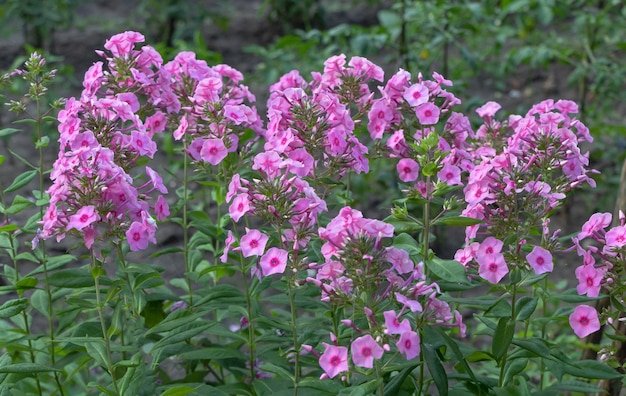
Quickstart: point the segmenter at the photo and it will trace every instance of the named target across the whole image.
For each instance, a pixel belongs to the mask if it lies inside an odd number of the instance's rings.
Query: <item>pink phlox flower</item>
[[[575,308],[573,312],[569,317],[569,323],[574,332],[579,338],[583,338],[599,330],[601,326],[599,321],[598,314],[595,308],[587,305],[580,305]]]
[[[386,146],[392,150],[395,155],[402,156],[406,156],[408,153],[408,149],[409,149],[404,136],[404,132],[401,128],[392,134],[386,142]]]
[[[244,257],[249,257],[253,255],[260,256],[264,253],[267,242],[269,238],[268,236],[256,229],[246,229],[246,234],[241,238],[240,245],[242,253]]]
[[[140,251],[146,249],[148,245],[149,241],[151,237],[150,227],[146,226],[143,222],[134,221],[126,232],[126,238],[130,246],[130,251]]]
[[[119,57],[124,57],[130,54],[134,46],[134,44],[144,42],[146,38],[140,33],[132,31],[125,31],[127,32],[120,33],[113,36],[105,42],[104,47],[111,52],[114,56]]]
[[[396,346],[400,352],[400,353],[404,354],[407,360],[410,360],[418,356],[419,356],[421,348],[420,345],[420,339],[419,334],[410,330],[402,333],[399,340],[397,341]]]
[[[100,215],[96,211],[95,207],[92,205],[81,207],[74,215],[70,216],[69,221],[66,227],[66,230],[76,229],[76,230],[80,231],[89,226],[100,219]]]
[[[148,175],[153,186],[156,189],[161,193],[163,194],[167,194],[168,192],[167,188],[166,188],[160,175],[151,168],[147,166],[146,166],[145,170],[147,175]]]
[[[416,107],[415,112],[421,125],[432,125],[436,124],[439,120],[440,112],[440,108],[432,103],[428,102],[420,105]]]
[[[151,138],[155,134],[159,134],[163,132],[167,125],[167,118],[165,114],[161,111],[157,111],[152,115],[146,118],[144,125]]]
[[[539,246],[535,246],[531,252],[526,257],[527,261],[533,269],[536,275],[539,275],[548,272],[552,272],[554,266],[552,254],[548,250],[543,248]]]
[[[236,196],[232,203],[229,207],[229,213],[231,218],[236,222],[238,222],[240,218],[252,209],[250,199],[246,193],[243,193]]]
[[[101,86],[105,80],[102,67],[103,67],[103,63],[99,61],[93,64],[88,70],[85,74],[83,81],[83,85],[84,89],[81,95],[83,97],[93,97]],[[59,118],[59,121],[63,122],[64,121]]]
[[[424,309],[433,316],[436,323],[441,323],[450,321],[453,318],[451,309],[449,304],[437,298],[436,293],[432,292],[428,297],[428,300]]]
[[[157,220],[162,221],[166,219],[170,214],[169,206],[165,198],[161,195],[159,195],[155,203],[154,208],[155,213]]]
[[[173,136],[175,140],[180,140],[187,130],[189,126],[189,123],[186,115],[183,115],[180,119],[180,123],[178,127],[173,131]]]
[[[280,170],[284,164],[284,160],[280,157],[278,153],[274,151],[268,151],[257,154],[255,157],[254,156],[252,169],[257,170],[266,174],[268,178],[272,179],[280,174]]]
[[[419,173],[420,168],[418,163],[414,160],[409,158],[402,158],[398,163],[396,167],[399,175],[400,180],[404,182],[411,182],[417,180]]]
[[[385,258],[388,262],[392,264],[394,270],[399,274],[403,274],[411,272],[414,268],[413,261],[410,259],[409,254],[404,250],[391,246],[386,248]]]
[[[477,109],[476,108],[476,112],[479,116],[480,117],[484,119],[491,119],[502,106],[498,103],[493,101],[489,101],[482,106]]]
[[[470,205],[474,205],[482,202],[489,203],[493,200],[494,196],[493,192],[491,190],[487,181],[478,182],[469,184],[465,187],[463,191],[465,195],[466,202]]]
[[[612,214],[608,212],[603,213],[595,213],[590,217],[588,221],[584,223],[582,227],[582,231],[578,235],[578,240],[581,240],[589,236],[592,236],[594,233],[604,229],[611,224],[612,218]]]
[[[476,253],[477,256],[481,256],[491,254],[496,254],[502,252],[503,242],[491,236],[486,238],[483,242],[481,242],[479,247]]]
[[[576,268],[575,274],[579,283],[577,286],[577,291],[579,295],[586,295],[590,297],[598,297],[601,288],[601,284],[605,274],[605,271],[592,265],[584,265]]]
[[[476,259],[479,264],[479,275],[484,279],[488,281],[493,284],[497,283],[509,272],[508,267],[506,263],[502,254],[498,253],[499,254],[495,254],[479,255]]]
[[[328,377],[332,378],[341,373],[349,370],[348,363],[348,348],[324,343],[323,344],[325,348],[319,359],[320,366]]]
[[[448,185],[450,186],[455,185],[462,185],[461,176],[461,171],[456,165],[447,164],[437,173],[437,177]]]
[[[223,109],[224,115],[227,119],[231,120],[236,125],[240,125],[248,122],[245,111],[243,109],[246,105],[225,105]]]
[[[127,104],[132,112],[135,113],[139,110],[141,106],[137,97],[134,93],[128,92],[124,92],[117,94],[116,97],[118,100]]]
[[[351,350],[352,360],[355,366],[367,368],[372,368],[374,359],[380,359],[384,352],[384,350],[369,333],[356,339],[351,343],[350,352]]]
[[[229,184],[227,193],[225,197],[226,201],[227,202],[231,202],[230,201],[234,196],[240,192],[247,192],[248,190],[247,188],[243,187],[242,183],[242,179],[238,173],[234,174]]]
[[[304,148],[298,148],[293,150],[288,153],[288,158],[293,161],[292,163],[299,166],[292,165],[288,167],[289,171],[297,176],[302,177],[312,176],[314,167],[315,161],[312,155]]]
[[[360,229],[372,238],[392,237],[394,232],[394,228],[391,224],[375,219],[360,219],[358,222]]]
[[[198,104],[202,104],[206,102],[213,103],[219,101],[219,95],[222,89],[223,85],[222,79],[218,77],[208,77],[203,79],[198,83],[194,92],[193,101]]]
[[[213,138],[211,139],[206,139],[203,143],[202,148],[200,153],[202,160],[208,162],[212,165],[217,165],[227,156],[228,152],[226,147],[222,139]]]
[[[402,334],[411,331],[411,327],[408,319],[405,319],[400,322],[394,310],[388,310],[383,313],[385,319],[386,333],[389,334]]]
[[[420,312],[422,311],[422,307],[420,303],[419,302],[415,300],[411,300],[402,294],[395,292],[395,296],[397,301],[401,304],[402,304],[408,308],[413,312]]]
[[[325,262],[318,270],[316,277],[316,279],[321,280],[329,280],[337,278],[341,276],[345,272],[345,267],[338,261],[334,260],[330,260]]]
[[[354,69],[354,74],[359,77],[364,78],[365,82],[371,79],[381,82],[385,81],[384,80],[384,72],[382,68],[376,65],[365,57],[355,56],[350,59],[348,65]]]
[[[429,96],[429,92],[427,87],[420,83],[416,83],[407,88],[402,97],[408,102],[410,106],[415,107],[428,102]]]
[[[268,276],[273,274],[284,273],[287,263],[288,255],[287,251],[276,247],[272,247],[261,257],[260,262],[261,269],[264,276]]]
[[[219,260],[223,263],[225,263],[228,259],[228,254],[230,250],[231,250],[233,245],[236,240],[231,230],[228,230],[227,239],[226,237],[223,253]]]
[[[574,114],[578,113],[578,106],[575,101],[567,100],[561,100],[563,99],[559,100],[554,104],[554,108],[562,113],[567,114]]]
[[[606,248],[620,248],[626,245],[626,226],[616,226],[611,229],[607,232],[605,236],[606,242]]]

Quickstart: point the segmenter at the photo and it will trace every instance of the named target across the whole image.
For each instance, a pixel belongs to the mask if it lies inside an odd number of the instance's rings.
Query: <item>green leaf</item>
[[[418,365],[413,365],[403,369],[402,371],[394,376],[385,384],[384,389],[384,396],[393,396],[398,395],[400,388],[406,379],[409,375]]]
[[[94,279],[87,269],[83,268],[70,268],[56,271],[49,275],[49,284],[54,287],[77,288],[82,288],[94,286]]]
[[[109,368],[109,364],[107,356],[106,347],[103,340],[99,340],[95,341],[88,341],[84,343],[84,345],[88,354],[96,363],[105,368]]]
[[[291,380],[289,381],[294,381],[294,377],[292,373],[283,368],[272,363],[264,363],[259,366],[259,370],[260,369],[266,372],[274,374],[281,378],[285,378]]]
[[[431,272],[439,278],[446,281],[464,284],[469,284],[469,283],[466,271],[462,264],[454,260],[447,260],[441,259],[435,256],[433,259],[427,262],[428,271]]]
[[[449,217],[444,217],[437,220],[436,224],[441,223],[445,225],[452,226],[464,226],[462,227],[470,226],[482,223],[484,221],[477,219],[468,217],[460,216],[451,216]]]
[[[177,387],[167,389],[165,392],[161,393],[162,396],[184,396],[194,392],[198,389],[196,388],[195,388],[187,386],[175,386]]]
[[[538,297],[523,296],[519,299],[515,305],[517,314],[515,318],[519,321],[523,321],[529,318],[535,310],[539,301]]]
[[[423,226],[413,221],[404,220],[400,220],[392,216],[390,216],[386,218],[385,217],[384,222],[393,225],[395,233],[409,233],[418,231],[423,229]]]
[[[16,283],[16,288],[19,290],[27,290],[36,287],[37,283],[38,283],[38,279],[33,277],[25,277],[21,279]]]
[[[573,364],[569,365],[565,365],[564,370],[566,373],[577,377],[591,379],[613,379],[622,377],[622,374],[614,369],[599,361],[593,360],[581,360],[583,361],[572,362]]]
[[[30,181],[34,179],[38,172],[37,170],[31,170],[21,174],[15,178],[11,185],[5,189],[5,193],[12,192],[17,190],[27,185]]]
[[[515,328],[515,322],[511,321],[510,322],[510,318],[503,317],[499,321],[494,334],[492,348],[492,353],[498,362],[500,361],[502,357],[506,354],[512,342],[514,334]]]
[[[21,298],[23,299],[18,299],[10,300],[6,302],[0,306],[0,319],[4,319],[12,317],[22,312],[29,304],[27,299]]]
[[[532,337],[533,338],[517,339],[513,340],[512,344],[531,352],[535,354],[540,357],[546,358],[550,358],[550,350],[546,344],[546,341],[540,338]]]
[[[176,356],[179,358],[186,360],[203,360],[226,359],[236,359],[245,360],[246,356],[238,350],[232,348],[220,347],[209,347],[182,353]]]
[[[344,396],[367,396],[375,394],[377,389],[378,389],[382,382],[382,378],[372,380],[361,384],[355,387],[348,388],[344,388],[338,395]]]
[[[448,395],[448,378],[445,369],[442,364],[440,360],[438,355],[431,344],[422,344],[423,351],[423,355],[434,382],[438,390],[439,395],[443,396]]]
[[[20,129],[12,128],[2,128],[4,129],[0,129],[0,137],[5,137],[16,133],[21,131]]]
[[[571,380],[569,381],[561,381],[550,386],[546,388],[542,391],[534,394],[535,396],[554,395],[557,390],[559,394],[563,391],[575,392],[579,392],[587,394],[594,394],[601,393],[604,391],[596,385],[586,382]]]
[[[34,205],[34,203],[26,198],[20,195],[16,195],[10,207],[4,210],[6,211],[3,211],[7,214],[17,214],[21,212],[25,209],[29,207]]]
[[[299,383],[299,388],[307,388],[325,392],[329,394],[333,395],[337,394],[344,388],[335,381],[322,380],[315,378],[308,377],[304,377]]]
[[[17,363],[0,367],[0,373],[11,373],[22,374],[35,373],[50,372],[54,371],[58,372],[62,370],[40,364],[32,363]]]
[[[47,318],[49,318],[49,302],[47,294],[44,290],[39,289],[35,290],[30,298],[30,302],[34,309],[36,310]]]
[[[505,368],[504,375],[504,384],[512,383],[515,376],[521,372],[526,368],[529,359],[521,358],[517,359],[508,360]]]

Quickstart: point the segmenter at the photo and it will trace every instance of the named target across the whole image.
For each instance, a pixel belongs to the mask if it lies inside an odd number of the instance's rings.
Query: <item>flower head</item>
[[[597,312],[595,308],[587,305],[579,305],[569,317],[569,322],[576,335],[580,338],[584,338],[588,335],[597,331],[600,329],[600,324]]]
[[[348,364],[348,349],[345,347],[337,346],[324,343],[325,349],[319,359],[319,363],[321,367],[330,378],[334,378],[336,375],[349,369]]]
[[[527,255],[526,259],[535,272],[535,274],[539,275],[548,272],[552,272],[554,266],[553,261],[552,254],[547,250],[539,246],[535,246],[531,252]]]
[[[379,359],[383,356],[384,350],[374,339],[371,335],[368,334],[358,338],[353,341],[350,348],[353,362],[356,366],[367,368],[372,368],[374,358]]]

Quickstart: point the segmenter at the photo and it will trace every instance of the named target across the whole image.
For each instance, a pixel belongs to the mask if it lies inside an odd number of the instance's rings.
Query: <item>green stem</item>
[[[294,349],[294,388],[293,395],[296,396],[298,395],[298,388],[300,373],[300,357],[296,322],[297,316],[297,308],[295,302],[295,297],[293,287],[293,282],[295,282],[295,274],[290,270],[287,276],[287,286],[290,303],[291,317],[291,323],[292,337]]]
[[[103,311],[102,301],[100,293],[100,287],[99,280],[101,268],[96,259],[94,251],[91,251],[92,263],[92,275],[94,279],[97,306],[97,310],[106,349],[107,367],[107,371],[109,372],[116,395],[121,395],[117,382],[115,371],[112,361],[112,357],[110,341],[107,330],[104,318]]]
[[[508,357],[508,351],[504,353],[500,362],[499,379],[499,387],[502,387],[504,384],[504,372],[506,365]],[[512,308],[511,321],[515,324],[516,313],[515,309],[517,293],[517,286],[514,282],[512,290],[512,295],[511,304]]]
[[[424,203],[423,216],[423,231],[422,252],[424,263],[424,275],[427,276],[428,274],[428,269],[427,260],[429,251],[430,231],[430,176],[426,176],[426,203]]]
[[[189,258],[189,252],[188,243],[189,241],[188,208],[188,156],[186,153],[187,140],[185,138],[184,142],[183,153],[184,157],[183,168],[183,208],[182,206],[183,214],[183,252],[186,271],[185,277],[186,279],[188,291],[188,304],[190,309],[193,309],[193,296],[191,276],[191,272],[192,270]]]
[[[250,293],[250,288],[248,283],[247,274],[248,272],[242,255],[240,259],[243,282],[244,290],[246,298],[247,311],[248,331],[249,359],[250,378],[252,382],[256,377],[255,368],[254,369],[255,358],[254,321],[252,317],[253,315],[252,308],[252,299]]]

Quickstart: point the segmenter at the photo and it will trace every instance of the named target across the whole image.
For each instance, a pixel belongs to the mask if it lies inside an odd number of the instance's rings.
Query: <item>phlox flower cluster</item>
[[[229,153],[237,151],[240,136],[249,127],[259,134],[263,132],[263,124],[255,108],[244,104],[245,101],[254,102],[255,98],[246,85],[241,84],[243,77],[241,72],[225,64],[209,67],[205,61],[196,59],[194,52],[181,52],[170,62],[164,65],[164,70],[170,75],[172,90],[181,101],[181,114],[173,136],[177,141],[188,135],[190,143],[185,150],[194,161],[201,161],[214,165],[220,164]]]
[[[348,355],[356,367],[372,368],[374,359],[380,359],[385,351],[391,351],[391,343],[408,360],[418,357],[420,350],[419,329],[415,326],[434,325],[458,327],[463,335],[465,330],[460,313],[453,312],[447,303],[437,298],[440,293],[437,283],[427,284],[423,271],[423,263],[416,265],[405,250],[383,244],[384,240],[393,236],[393,226],[378,220],[364,218],[361,212],[349,207],[343,207],[335,218],[330,221],[326,227],[319,227],[319,236],[325,242],[320,251],[326,260],[322,263],[312,263],[308,268],[316,270],[316,275],[306,280],[321,289],[321,300],[335,306],[345,308],[351,307],[365,316],[357,321],[343,320],[343,324],[353,329],[360,336],[350,341],[350,353],[331,335],[334,345],[324,343],[324,351],[319,357],[319,362],[327,377],[331,378],[341,372],[348,371]],[[368,307],[383,306],[390,308],[382,312],[375,312]],[[309,346],[306,351],[314,352]]]
[[[369,171],[369,165],[365,156],[369,150],[355,135],[355,126],[371,104],[372,95],[367,84],[370,80],[383,81],[383,70],[364,58],[357,57],[351,58],[346,68],[345,55],[330,57],[325,63],[324,73],[313,73],[313,81],[307,83],[295,70],[285,75],[276,83],[270,87],[270,97],[268,101],[268,126],[265,138],[265,150],[274,151],[291,160],[302,164],[296,171],[297,176],[343,176],[349,168],[359,173]],[[357,104],[356,114],[351,113],[350,104]]]
[[[152,137],[166,128],[168,106],[158,98],[167,91],[167,85],[158,71],[162,61],[157,52],[149,46],[135,51],[134,45],[143,41],[143,36],[135,32],[126,32],[114,36],[104,44],[109,53],[100,52],[107,60],[110,70],[104,71],[102,62],[96,62],[86,73],[83,83],[84,89],[79,99],[71,98],[66,103],[65,109],[58,113],[60,150],[51,175],[54,184],[49,188],[50,204],[44,216],[40,236],[46,238],[56,235],[58,241],[68,233],[83,236],[86,247],[91,248],[97,237],[119,239],[125,236],[132,250],[145,249],[149,242],[156,242],[154,236],[156,227],[153,215],[160,221],[169,215],[169,208],[163,196],[167,191],[160,176],[146,165],[143,170],[149,180],[142,185],[136,187],[130,173],[141,157],[152,158],[157,149]],[[147,98],[143,105],[142,98]],[[151,197],[156,192],[157,198]]]
[[[577,254],[583,259],[583,265],[576,268],[575,273],[578,281],[577,290],[578,294],[590,297],[598,297],[602,288],[608,294],[616,296],[617,301],[621,301],[624,294],[624,284],[626,257],[626,219],[621,211],[620,213],[619,224],[611,227],[612,213],[594,213],[582,227],[581,231],[576,237],[572,238]],[[584,308],[581,304],[570,317],[570,324],[578,336],[582,338],[596,331],[600,328],[598,313],[593,307]],[[604,317],[609,323],[613,313],[606,311]]]
[[[467,247],[457,253],[457,260],[466,265],[472,258],[478,262],[480,276],[493,283],[499,282],[509,270],[511,264],[529,266],[538,274],[553,271],[551,251],[556,247],[556,233],[551,235],[548,229],[548,216],[563,200],[567,192],[585,182],[594,187],[595,181],[588,176],[595,171],[588,170],[588,153],[582,154],[578,143],[593,140],[585,125],[571,115],[577,113],[577,107],[573,102],[562,100],[556,102],[548,100],[535,105],[525,116],[512,115],[506,122],[499,122],[493,117],[501,106],[494,102],[489,102],[476,111],[484,122],[476,132],[475,147],[469,151],[472,155],[474,164],[470,167],[468,179],[463,191],[467,206],[462,213],[463,216],[479,219],[481,223],[466,228]],[[502,241],[511,235],[528,236],[531,229],[543,229],[542,246],[534,246],[525,260],[521,260],[520,247],[530,241],[517,240],[509,246],[504,247],[504,256],[493,256],[483,255],[475,243],[470,243],[481,232]]]
[[[437,73],[433,73],[433,80],[426,80],[419,73],[416,80],[412,82],[410,73],[402,69],[391,77],[384,87],[378,87],[382,97],[374,100],[368,115],[367,127],[372,139],[378,142],[378,150],[382,155],[399,159],[396,168],[401,182],[412,184],[412,189],[425,197],[430,196],[433,190],[432,181],[422,181],[420,169],[428,164],[437,166],[437,179],[448,186],[461,185],[461,173],[468,170],[471,165],[467,139],[473,135],[468,118],[450,109],[461,101],[443,87],[452,85],[451,81],[447,80]],[[425,150],[418,150],[415,146],[432,133],[437,133],[433,147],[429,147]],[[443,131],[435,131],[435,125],[444,123]]]

